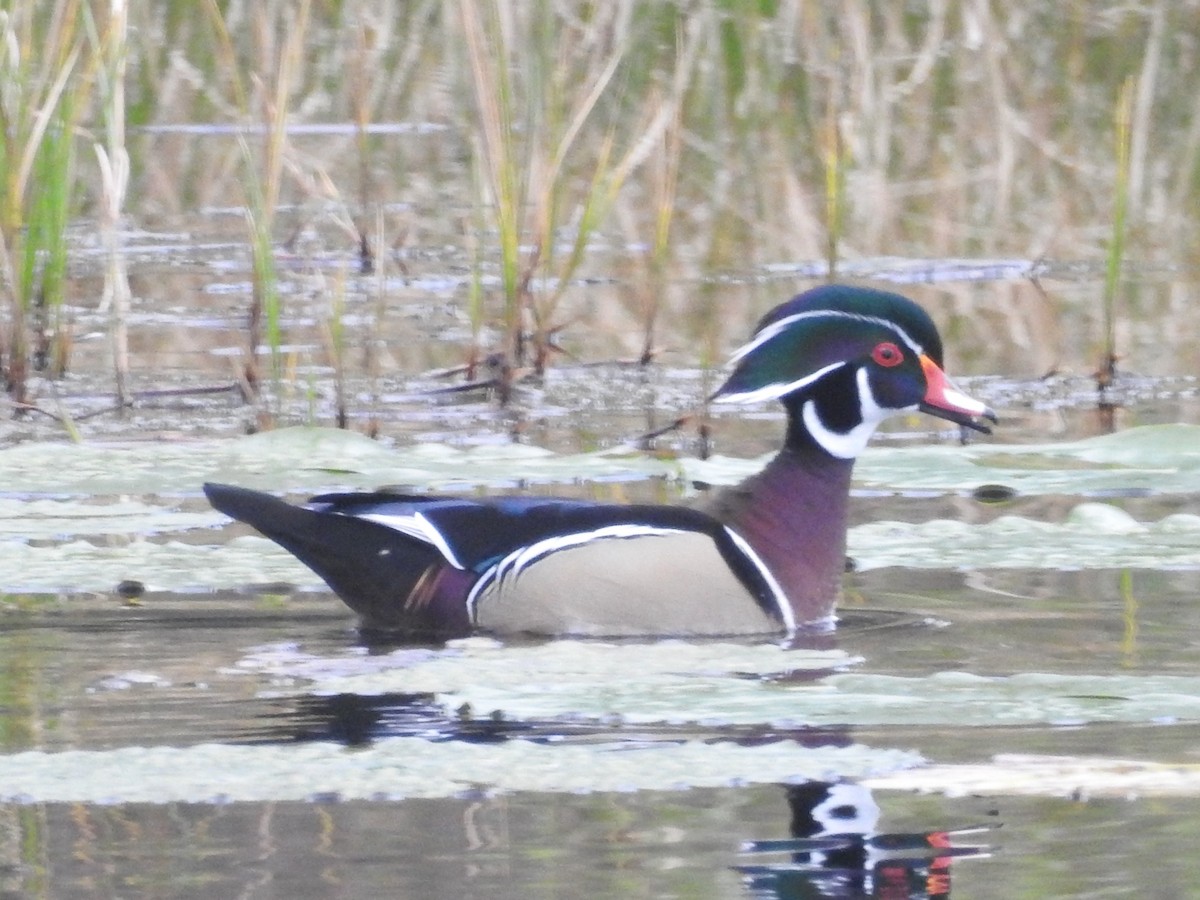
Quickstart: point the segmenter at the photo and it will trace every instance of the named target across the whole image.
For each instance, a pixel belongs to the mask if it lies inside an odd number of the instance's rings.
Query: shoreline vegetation
[[[1188,27],[1195,4],[1037,4],[1013,10],[953,0],[916,12],[880,2],[651,3],[499,2],[336,4],[319,0],[142,4],[57,0],[0,11],[0,149],[6,169],[0,201],[0,360],[11,414],[46,413],[77,439],[77,414],[54,381],[78,368],[82,324],[102,330],[113,410],[122,411],[155,385],[129,329],[148,316],[215,302],[203,293],[203,271],[232,278],[218,309],[242,323],[241,346],[225,349],[230,389],[241,393],[257,430],[289,422],[282,397],[299,392],[332,394],[332,424],[375,433],[382,378],[421,359],[391,344],[428,337],[396,309],[453,309],[450,357],[441,356],[452,389],[483,385],[504,403],[519,380],[557,366],[601,359],[713,367],[780,295],[829,277],[937,285],[905,288],[931,307],[975,371],[1036,377],[1057,371],[1095,377],[1098,399],[1109,403],[1123,367],[1173,375],[1197,369],[1188,292],[1197,267],[1200,119],[1192,94],[1200,53]],[[157,271],[199,263],[191,299],[156,294]],[[1158,334],[1172,366],[1137,355]],[[179,234],[171,249],[140,256],[136,247]]]

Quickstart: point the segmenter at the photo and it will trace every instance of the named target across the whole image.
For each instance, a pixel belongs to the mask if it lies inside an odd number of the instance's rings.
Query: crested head
[[[789,412],[788,446],[815,445],[831,456],[848,460],[857,456],[880,423],[890,415],[919,409],[986,432],[978,417],[996,418],[987,407],[956,390],[942,371],[943,345],[932,319],[921,307],[899,294],[845,285],[828,285],[805,292],[772,310],[760,321],[751,340],[733,355],[734,371],[712,398],[718,402],[754,402],[779,398]]]
[[[786,328],[786,321],[795,316],[825,315],[882,324],[905,335],[908,342],[930,356],[939,366],[943,366],[943,351],[941,339],[933,320],[923,308],[903,295],[875,289],[839,284],[828,284],[809,290],[776,307],[761,318],[755,329],[753,340],[735,354],[735,359],[764,337],[768,331]]]

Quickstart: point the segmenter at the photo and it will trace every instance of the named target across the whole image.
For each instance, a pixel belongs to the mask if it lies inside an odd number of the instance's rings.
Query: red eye
[[[875,363],[885,367],[893,367],[899,364],[903,361],[903,355],[899,348],[894,343],[888,342],[883,342],[875,346],[872,352],[872,358]]]

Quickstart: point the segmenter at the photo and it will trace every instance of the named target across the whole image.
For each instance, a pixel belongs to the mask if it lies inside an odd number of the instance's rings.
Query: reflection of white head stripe
[[[827,799],[811,808],[810,814],[813,820],[821,829],[820,834],[857,834],[870,835],[874,833],[880,817],[880,809],[869,789],[857,784],[847,783],[836,783],[829,786]]]
[[[502,589],[505,581],[519,577],[521,571],[542,558],[556,551],[604,539],[656,536],[684,533],[687,529],[629,523],[601,527],[590,531],[570,533],[547,538],[517,549],[513,551],[486,570],[475,583],[467,597],[467,608],[471,619],[475,621],[475,605],[479,594],[494,584]]]

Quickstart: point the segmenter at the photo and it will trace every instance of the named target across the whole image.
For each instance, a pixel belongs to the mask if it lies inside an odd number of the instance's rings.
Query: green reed
[[[354,51],[348,73],[348,86],[351,120],[355,127],[354,143],[357,155],[357,212],[353,218],[359,245],[359,268],[361,274],[369,274],[374,266],[376,249],[371,246],[369,231],[373,224],[370,217],[370,210],[376,206],[371,167],[372,148],[368,128],[372,118],[371,95],[370,85],[378,62],[378,54],[374,53],[373,38],[365,23],[360,22],[354,30],[353,39]]]
[[[253,274],[246,381],[255,397],[266,380],[283,378],[281,278],[273,250],[278,208],[298,155],[287,134],[288,113],[355,124],[354,138],[301,145],[355,209],[360,259],[384,256],[383,229],[366,227],[376,203],[416,242],[456,244],[471,272],[460,299],[477,340],[495,322],[514,361],[543,367],[568,324],[596,311],[580,274],[628,278],[618,315],[599,314],[645,360],[665,334],[694,335],[691,319],[704,318],[704,333],[741,334],[775,290],[729,292],[712,316],[692,286],[709,278],[754,279],[775,262],[845,273],[853,260],[869,275],[872,257],[1012,256],[1056,260],[1106,258],[1103,302],[1090,308],[1082,330],[1104,331],[1104,370],[1113,370],[1134,221],[1150,221],[1163,240],[1138,245],[1138,262],[1176,264],[1200,233],[1194,213],[1200,154],[1200,118],[1186,86],[1200,78],[1200,57],[1178,50],[1171,35],[1186,34],[1187,11],[1165,3],[1134,4],[1095,18],[1083,4],[979,5],[967,30],[961,1],[900,13],[886,3],[738,4],[702,0],[694,5],[470,2],[406,5],[396,14],[341,4],[231,4],[208,0],[203,19],[177,4],[129,4],[127,114],[133,124],[234,121],[260,128],[237,141],[129,135],[130,169],[122,204],[116,56],[103,55],[115,33],[106,26],[82,41],[75,21],[84,1],[7,2],[0,75],[5,334],[2,361],[10,384],[23,386],[40,343],[65,363],[70,328],[52,323],[38,336],[39,297],[54,311],[70,247],[61,242],[70,213],[83,209],[105,222],[232,205],[243,206]],[[964,318],[965,347],[988,346],[1000,320],[1021,324],[1001,298],[962,283],[944,283],[933,294],[982,313]],[[1126,73],[1140,71],[1126,130],[1116,181],[1112,173],[1113,100]],[[375,138],[366,126],[373,121],[426,123],[445,128],[442,137]],[[100,178],[75,178],[78,136],[97,147]],[[614,221],[626,243],[648,248],[635,259],[608,239]],[[1038,353],[1057,353],[1050,336],[1037,332]],[[120,315],[110,318],[116,358]]]
[[[637,161],[632,149],[616,155],[616,123],[597,126],[602,100],[615,84],[625,49],[620,44],[578,60],[569,27],[545,2],[515,12],[490,2],[481,13],[478,4],[462,0],[460,16],[479,128],[475,149],[490,196],[488,207],[498,238],[504,310],[505,349],[517,366],[531,361],[536,372],[544,371],[561,323],[558,309],[620,187]],[[521,36],[511,45],[508,35]]]
[[[74,174],[74,137],[78,111],[89,86],[79,72],[84,45],[81,33],[81,4],[72,0],[58,0],[47,15],[20,4],[0,17],[0,269],[7,292],[9,323],[6,342],[0,342],[0,355],[7,389],[19,412],[29,407],[28,383],[30,367],[60,372],[66,367],[70,341],[62,311],[68,256],[67,229],[76,193]]]
[[[652,163],[654,208],[653,237],[650,246],[647,271],[642,284],[637,289],[641,307],[642,342],[638,360],[642,366],[652,363],[657,353],[656,344],[657,327],[664,294],[667,288],[667,269],[671,256],[671,230],[678,190],[679,168],[682,155],[682,131],[681,106],[677,101],[672,107],[668,128],[662,139],[661,152],[655,154],[656,160]]]
[[[1132,136],[1132,112],[1135,80],[1130,76],[1121,86],[1114,110],[1115,166],[1110,238],[1107,249],[1103,293],[1103,312],[1104,340],[1103,355],[1096,377],[1101,394],[1111,385],[1116,375],[1117,354],[1116,339],[1116,309],[1120,294],[1122,267],[1125,252],[1128,212],[1131,140]]]
[[[347,402],[345,353],[347,344],[347,338],[344,320],[346,302],[347,272],[340,268],[336,273],[333,289],[328,295],[328,309],[322,330],[326,353],[333,373],[335,401],[335,423],[338,428],[347,429],[349,424],[349,414]]]
[[[824,180],[826,252],[826,278],[831,281],[836,280],[840,246],[845,218],[845,171],[846,167],[845,150],[839,130],[836,112],[831,93],[831,99],[823,130],[822,152],[825,174]]]
[[[305,0],[297,7],[256,7],[254,24],[256,71],[248,76],[241,71],[232,39],[216,0],[208,0],[207,6],[227,78],[233,89],[234,99],[245,120],[259,122],[264,136],[259,153],[255,153],[244,135],[238,137],[243,161],[242,178],[252,269],[252,288],[244,382],[252,400],[260,400],[261,377],[258,367],[258,348],[265,343],[269,351],[276,408],[279,400],[283,377],[281,303],[274,242],[274,230],[280,196],[287,143],[287,119],[294,77],[302,64],[311,3]],[[258,425],[269,428],[278,415],[260,404]],[[254,97],[261,114],[254,117],[248,80],[255,86]]]

